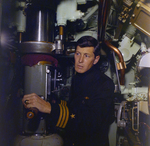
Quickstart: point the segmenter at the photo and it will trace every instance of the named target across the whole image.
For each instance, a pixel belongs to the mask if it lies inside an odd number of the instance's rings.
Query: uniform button
[[[88,97],[84,97],[86,100],[90,98]]]

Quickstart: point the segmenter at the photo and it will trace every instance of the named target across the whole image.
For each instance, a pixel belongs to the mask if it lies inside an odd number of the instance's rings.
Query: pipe
[[[23,33],[19,32],[19,43],[23,42],[22,41],[22,34]]]
[[[110,43],[108,42],[110,41],[104,41],[105,44],[118,55],[121,67],[120,66],[121,77],[120,81],[120,85],[124,85],[125,77],[125,68],[126,68],[123,57],[120,51],[118,50],[120,49],[118,49]]]
[[[83,21],[85,21],[91,17],[96,11],[98,9],[98,5],[96,5],[92,7],[87,15],[82,18]]]
[[[126,127],[126,123],[123,119],[122,121],[121,119],[122,108],[125,106],[126,102],[127,101],[122,101],[119,107],[117,115],[117,126],[120,127]],[[125,115],[124,114],[124,116],[125,116]],[[123,118],[124,118],[124,117],[123,116]]]
[[[120,51],[114,46],[107,41],[104,41],[105,39],[106,23],[107,21],[110,8],[110,4],[111,0],[99,0],[99,4],[98,17],[98,41],[102,44],[103,42],[112,50],[118,55],[120,62],[120,70],[121,74],[120,85],[124,85],[125,75],[125,65],[123,57]]]
[[[63,26],[59,26],[59,39],[62,40],[63,40],[63,36],[64,30]]]
[[[105,33],[106,25],[107,20],[110,8],[110,0],[99,0],[99,4],[98,17],[98,39],[101,43],[103,41],[105,37]]]

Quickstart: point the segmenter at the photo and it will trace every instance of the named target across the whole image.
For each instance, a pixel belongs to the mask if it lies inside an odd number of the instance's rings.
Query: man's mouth
[[[82,67],[84,66],[78,65],[76,66],[80,69],[84,68]]]

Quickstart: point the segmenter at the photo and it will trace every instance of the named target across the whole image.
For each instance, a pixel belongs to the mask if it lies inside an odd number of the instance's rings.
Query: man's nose
[[[79,61],[80,63],[84,61],[84,56],[82,54],[79,59]]]

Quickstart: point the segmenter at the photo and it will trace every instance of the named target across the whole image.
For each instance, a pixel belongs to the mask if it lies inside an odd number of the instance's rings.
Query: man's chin
[[[82,69],[76,69],[76,72],[79,73],[83,73],[86,72]]]

